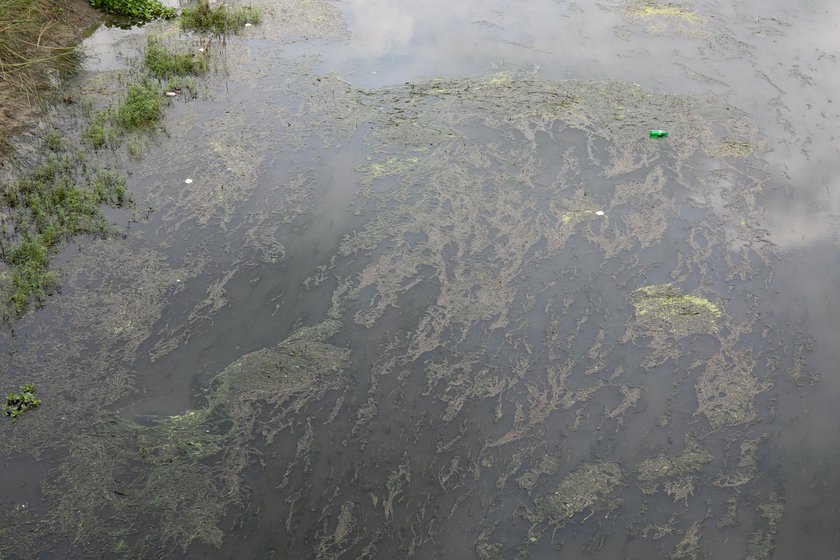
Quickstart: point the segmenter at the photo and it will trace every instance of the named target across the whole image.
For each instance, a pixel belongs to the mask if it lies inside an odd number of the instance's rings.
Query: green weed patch
[[[58,287],[58,276],[49,269],[49,262],[63,240],[78,234],[106,234],[111,228],[101,209],[102,204],[119,207],[131,202],[123,177],[114,172],[101,170],[94,172],[89,170],[82,156],[58,156],[50,155],[44,164],[30,174],[13,182],[2,195],[2,204],[12,223],[12,231],[6,231],[0,242],[0,257],[7,267],[7,271],[0,274],[0,290],[3,294],[2,309],[6,319],[21,317],[33,302],[37,304]]]
[[[149,37],[144,57],[144,65],[151,75],[159,79],[170,78],[181,76],[203,74],[207,69],[207,60],[202,56],[197,56],[192,53],[179,52],[168,47],[155,38]]]
[[[258,24],[261,20],[261,13],[256,7],[250,7],[230,8],[223,4],[211,6],[208,0],[200,0],[196,5],[183,9],[181,17],[182,29],[217,35],[224,35],[241,31],[247,23]]]

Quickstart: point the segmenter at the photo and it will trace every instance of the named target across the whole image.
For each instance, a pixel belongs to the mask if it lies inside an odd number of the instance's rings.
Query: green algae
[[[682,4],[656,1],[652,0],[635,1],[627,10],[627,16],[631,22],[641,22],[646,25],[645,29],[647,33],[658,35],[667,35],[678,34],[693,38],[702,38],[706,36],[705,23],[706,19]]]
[[[698,15],[676,4],[647,1],[644,3],[630,8],[630,12],[633,16],[642,17],[667,16],[693,22],[698,22],[702,20]]]
[[[722,315],[719,307],[708,300],[699,296],[682,294],[677,288],[670,284],[645,286],[636,290],[636,298],[634,302],[636,309],[637,316],[646,321],[654,321],[666,325],[677,336],[683,336],[699,332],[714,332],[716,328],[716,320]]]
[[[669,556],[670,560],[696,560],[700,554],[701,529],[702,529],[700,522],[694,524],[685,531],[682,538],[671,550]]]
[[[412,170],[416,167],[420,160],[418,157],[410,157],[401,159],[392,157],[385,160],[371,163],[362,170],[369,175],[374,180],[393,175],[403,174]]]
[[[536,498],[535,514],[560,528],[579,514],[610,511],[623,503],[619,497],[619,491],[626,483],[619,463],[587,463],[580,466],[561,481],[552,492]]]
[[[747,560],[767,560],[772,558],[775,550],[775,542],[779,529],[779,523],[784,512],[784,500],[775,493],[771,493],[767,501],[760,503],[756,508],[758,516],[763,519],[766,524],[766,528],[757,528],[750,534],[747,540]]]
[[[636,479],[641,483],[640,488],[643,493],[652,494],[661,488],[676,501],[682,500],[686,502],[693,492],[696,484],[696,475],[701,472],[706,464],[712,461],[712,455],[706,450],[693,438],[686,436],[685,449],[677,455],[672,457],[665,455],[644,459],[636,465]]]
[[[91,419],[93,429],[75,439],[68,459],[63,462],[44,491],[58,503],[50,522],[60,534],[73,534],[75,546],[97,545],[130,550],[132,556],[141,557],[158,548],[185,551],[192,541],[219,547],[224,536],[219,526],[224,516],[245,502],[245,489],[240,478],[256,453],[249,443],[256,438],[268,443],[287,426],[289,415],[337,384],[339,372],[347,363],[348,351],[326,344],[325,339],[337,331],[341,324],[329,322],[296,331],[274,348],[267,348],[245,355],[216,376],[205,389],[206,407],[155,421],[151,426],[138,425],[109,415]],[[155,528],[133,544],[122,538],[139,532],[144,526]],[[270,421],[258,423],[257,418],[266,414]]]
[[[755,373],[755,366],[750,349],[725,353],[718,353],[706,362],[704,370],[698,378],[695,388],[698,404],[697,413],[705,416],[713,428],[745,424],[755,421],[758,415],[754,405],[755,398],[772,387],[771,383],[760,380]]]

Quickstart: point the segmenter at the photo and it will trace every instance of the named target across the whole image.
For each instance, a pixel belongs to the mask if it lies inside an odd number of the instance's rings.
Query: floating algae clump
[[[734,351],[717,354],[707,361],[704,371],[699,377],[695,388],[698,402],[698,413],[706,415],[713,428],[750,423],[756,420],[758,415],[754,405],[754,400],[757,395],[769,389],[773,384],[760,381],[754,373],[755,364],[749,349],[741,351]]]
[[[252,464],[257,453],[252,443],[254,439],[268,441],[295,421],[288,417],[336,386],[340,379],[338,372],[348,361],[349,351],[324,343],[341,325],[333,320],[309,328],[301,329],[276,346],[245,355],[215,377],[207,389],[207,406],[145,426],[107,415],[91,419],[91,429],[73,440],[69,458],[53,472],[52,478],[45,484],[45,493],[58,505],[51,510],[50,531],[56,538],[88,547],[122,551],[127,557],[149,557],[159,550],[185,550],[194,540],[218,547],[224,535],[218,525],[233,508],[245,505],[247,490],[242,481],[243,470]]]
[[[616,495],[625,482],[620,465],[612,462],[594,463],[584,464],[561,481],[553,492],[537,501],[537,512],[539,517],[543,518],[561,527],[578,513],[611,510],[620,505],[622,500]]]
[[[686,500],[694,492],[694,475],[702,471],[704,465],[712,461],[712,455],[707,451],[692,437],[686,437],[685,448],[680,454],[674,457],[663,455],[642,460],[636,467],[636,477],[640,483],[640,488],[644,493],[652,494],[661,487],[676,500]]]
[[[664,329],[679,337],[695,334],[716,332],[717,328],[716,321],[721,315],[720,308],[707,299],[697,296],[684,294],[670,284],[645,286],[635,291],[636,298],[634,302],[637,318],[649,326]]]
[[[630,9],[630,13],[635,16],[640,17],[644,17],[667,16],[695,22],[702,21],[702,18],[696,14],[678,5],[669,3],[647,2],[641,5]]]
[[[416,167],[420,160],[418,157],[399,158],[393,157],[389,157],[388,159],[371,163],[364,169],[369,176],[373,179],[377,179],[388,176],[393,175],[403,174],[412,170]]]
[[[695,38],[704,37],[704,27],[705,23],[704,18],[680,5],[672,3],[662,3],[649,0],[631,7],[627,12],[631,20],[638,20],[647,23],[646,32],[653,34],[669,34],[676,33]]]

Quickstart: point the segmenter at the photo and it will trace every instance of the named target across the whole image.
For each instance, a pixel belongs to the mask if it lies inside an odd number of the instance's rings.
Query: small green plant
[[[108,123],[112,117],[112,111],[108,109],[97,112],[93,117],[91,121],[83,130],[81,134],[82,140],[88,143],[97,150],[113,142],[113,135]]]
[[[11,418],[12,423],[16,423],[17,419],[20,415],[33,409],[40,405],[40,400],[35,397],[35,385],[30,383],[20,386],[20,393],[8,393],[6,401],[3,410],[5,415]]]
[[[192,53],[178,52],[167,47],[154,37],[150,37],[145,51],[144,64],[148,71],[158,79],[171,78],[186,75],[195,75],[203,73],[207,70],[207,60],[202,56],[196,56]]]
[[[261,13],[257,8],[248,6],[237,8],[229,8],[223,3],[216,6],[211,6],[208,0],[199,0],[195,5],[184,9],[181,15],[181,24],[183,29],[218,35],[225,35],[241,31],[247,23],[258,24],[261,20]]]
[[[176,17],[177,13],[174,9],[166,7],[158,0],[90,0],[90,4],[95,8],[106,13],[127,18],[133,23],[145,23],[157,19],[170,19]]]
[[[45,135],[43,139],[45,147],[50,151],[57,152],[61,150],[61,138],[59,132],[55,130],[52,130]]]

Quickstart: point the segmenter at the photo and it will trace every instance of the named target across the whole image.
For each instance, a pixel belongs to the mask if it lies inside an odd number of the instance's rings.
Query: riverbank
[[[99,13],[85,0],[0,0],[0,94],[0,167],[7,165],[12,145],[10,138],[31,124],[30,120],[40,109],[41,103],[55,93],[62,74],[74,70],[78,56],[75,47],[99,20]]]

